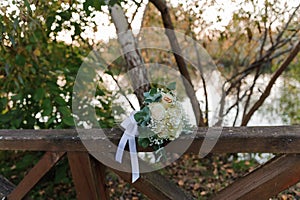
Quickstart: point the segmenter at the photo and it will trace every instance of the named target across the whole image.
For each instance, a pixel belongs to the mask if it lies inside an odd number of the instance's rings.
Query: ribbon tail
[[[135,137],[131,137],[129,140],[129,145],[131,161],[132,173],[132,183],[133,183],[140,177],[139,168],[138,157],[136,145],[135,141]]]
[[[137,180],[139,179],[140,175],[139,173],[132,173],[132,183],[133,183]]]
[[[129,140],[129,136],[127,134],[123,134],[123,135],[120,140],[117,150],[116,154],[115,159],[117,162],[122,163],[122,159],[125,147],[128,140]]]
[[[120,140],[115,157],[116,162],[122,163],[122,159],[127,141],[129,144],[130,156],[132,172],[132,183],[133,183],[140,177],[139,168],[138,157],[136,145],[135,140],[135,136],[139,135],[138,134],[138,129],[137,124],[134,118],[134,116],[135,112],[132,112],[130,117],[123,121],[121,124],[122,127],[126,129],[123,135]]]

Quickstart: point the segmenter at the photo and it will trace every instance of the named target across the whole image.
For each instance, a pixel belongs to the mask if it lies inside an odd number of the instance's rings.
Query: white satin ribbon
[[[119,143],[115,158],[116,162],[122,163],[122,159],[124,151],[127,142],[128,140],[129,145],[130,157],[131,161],[132,173],[132,183],[134,183],[140,176],[139,171],[139,167],[137,151],[135,140],[135,136],[138,136],[138,127],[137,123],[134,118],[134,114],[137,112],[132,112],[130,116],[121,123],[121,125],[125,130],[121,139]]]

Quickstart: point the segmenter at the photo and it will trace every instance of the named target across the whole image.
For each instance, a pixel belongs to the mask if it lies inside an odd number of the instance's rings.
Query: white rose
[[[169,136],[171,141],[179,137],[182,131],[182,123],[180,123],[176,130],[174,130],[170,136]]]
[[[149,108],[151,113],[151,117],[155,120],[160,120],[164,119],[165,115],[165,110],[164,106],[160,103],[151,103],[149,106]]]
[[[163,131],[157,134],[159,138],[164,139],[168,138],[169,135],[167,131]]]
[[[169,122],[175,127],[177,127],[182,120],[182,109],[179,103],[176,103],[175,105],[167,110],[167,115],[168,113],[167,117],[169,118]]]

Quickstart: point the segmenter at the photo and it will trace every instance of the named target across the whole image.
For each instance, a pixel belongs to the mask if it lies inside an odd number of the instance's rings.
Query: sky
[[[239,9],[239,5],[243,3],[246,0],[234,0],[236,1],[228,0],[215,0],[215,4],[206,8],[202,14],[203,19],[208,22],[212,22],[214,24],[208,28],[212,30],[215,29],[220,30],[224,30],[226,26],[230,21],[234,12]],[[97,12],[96,17],[96,21],[98,28],[98,32],[94,33],[86,33],[86,37],[91,37],[89,36],[94,35],[95,39],[101,41],[108,42],[109,38],[116,38],[116,33],[114,25],[110,22],[109,17],[106,13],[109,13],[107,7],[103,7],[104,13]],[[133,30],[137,33],[141,26],[143,16],[148,0],[142,0],[142,3],[135,16],[132,20],[132,15],[136,10],[137,6],[133,3],[126,4],[122,4],[123,9],[127,10],[126,15],[128,19],[131,24]],[[177,7],[181,3],[184,9],[189,5],[194,4],[194,0],[189,0],[185,1],[179,0],[169,0],[173,7]],[[299,0],[280,0],[282,7],[286,1],[289,7],[295,7],[299,4]],[[252,13],[256,12],[251,4],[252,3],[248,3],[242,8],[246,11]],[[256,4],[260,8],[264,7],[264,0],[257,0]],[[199,13],[200,6],[197,8],[195,7],[193,8],[194,12]],[[65,33],[59,37],[63,40],[67,39],[66,38]],[[220,15],[221,19],[219,22],[217,16]],[[197,1],[200,4],[205,1]],[[201,30],[195,30],[196,33]],[[273,25],[276,26],[276,21]],[[288,19],[288,13],[286,17]],[[70,39],[70,35],[68,38]]]
[[[205,7],[202,14],[203,19],[208,22],[212,22],[214,24],[209,29],[215,29],[222,30],[229,22],[232,16],[233,12],[237,10],[240,4],[246,0],[215,0],[215,4],[213,6]],[[110,21],[109,12],[107,7],[103,5],[103,12],[96,12],[95,17],[91,20],[94,20],[96,24],[98,32],[94,32],[93,27],[87,28],[85,32],[81,33],[83,38],[93,38],[96,42],[99,41],[108,42],[110,38],[116,38],[116,33],[114,25]],[[133,30],[136,30],[137,33],[140,28],[142,19],[148,0],[141,0],[142,3],[135,16],[132,20],[132,15],[136,10],[137,6],[132,2],[128,4],[122,4],[122,7],[127,10],[126,15],[128,19],[131,24]],[[73,42],[72,41],[71,36],[74,29],[70,31],[63,31],[59,33],[56,39],[64,41],[69,44]],[[16,15],[19,15],[18,8],[14,5],[12,3],[13,0],[0,0],[0,8],[6,5],[10,5],[10,9],[6,10],[5,13],[10,13],[14,10],[16,10]],[[187,8],[189,5],[194,4],[194,0],[188,0],[184,1],[176,0],[169,0],[173,7],[177,7],[181,2],[183,8]],[[283,6],[286,1],[289,7],[294,7],[299,4],[299,0],[280,0],[280,2]],[[243,8],[251,13],[255,12],[253,7],[251,3],[247,3]],[[256,4],[260,7],[264,7],[264,0],[257,0],[255,4]],[[205,1],[197,1],[200,5],[198,8],[194,7],[193,10],[194,12],[198,13],[201,6],[201,2]],[[74,13],[72,16],[72,20],[79,20],[79,14]],[[62,3],[62,7],[67,8],[69,5]],[[217,22],[217,17],[219,15],[221,16],[221,20]],[[34,11],[36,6],[31,5],[31,9]],[[201,30],[197,29],[195,31],[196,33]],[[0,9],[0,14],[2,12]]]

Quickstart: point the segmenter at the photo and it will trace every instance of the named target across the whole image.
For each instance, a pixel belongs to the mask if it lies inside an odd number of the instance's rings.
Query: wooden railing
[[[246,127],[222,128],[222,132],[211,152],[211,153],[262,152],[280,154],[274,158],[245,176],[239,179],[215,195],[212,199],[266,199],[277,194],[300,181],[300,126],[272,126],[270,127]],[[105,186],[105,171],[106,167],[97,160],[90,156],[78,135],[76,130],[72,129],[66,130],[0,130],[0,150],[47,151],[42,158],[13,190],[10,183],[6,193],[8,199],[23,199],[26,195],[38,182],[65,154],[68,158],[78,199],[85,200],[108,199],[108,193]],[[178,188],[173,182],[156,172],[142,174],[140,179],[131,185],[136,188],[151,199],[193,199],[190,195]],[[185,153],[191,153],[198,154],[201,145],[207,132],[207,128],[199,128],[194,138],[193,142]],[[97,144],[97,151],[107,150],[107,138],[96,137],[100,130],[87,130],[88,140],[94,140]],[[105,132],[109,140],[117,144],[122,133],[121,129],[107,129]],[[131,174],[112,169],[110,169],[126,181],[130,183],[131,179]],[[0,181],[0,189],[3,184],[3,177]],[[180,139],[176,140],[180,145]]]

